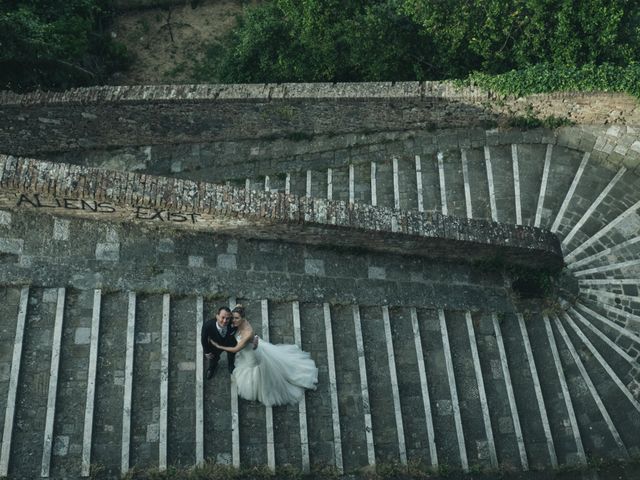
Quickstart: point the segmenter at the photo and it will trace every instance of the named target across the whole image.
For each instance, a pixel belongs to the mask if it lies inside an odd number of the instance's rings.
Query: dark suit
[[[208,340],[212,340],[221,345],[230,347],[234,347],[237,343],[235,337],[236,329],[232,325],[228,325],[225,337],[222,337],[217,327],[215,317],[204,323],[201,332],[201,342],[204,354],[212,354],[214,357],[209,359],[209,368],[214,370],[217,366],[222,351],[211,344]],[[227,356],[229,372],[232,372],[234,368],[235,353],[227,352]]]

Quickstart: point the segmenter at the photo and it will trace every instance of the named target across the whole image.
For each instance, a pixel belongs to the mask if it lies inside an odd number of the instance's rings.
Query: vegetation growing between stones
[[[529,104],[524,108],[524,115],[511,117],[509,123],[509,127],[527,129],[544,127],[547,128],[552,129],[575,124],[571,120],[565,117],[559,117],[554,115],[550,115],[542,118],[538,116],[534,110],[533,105]]]

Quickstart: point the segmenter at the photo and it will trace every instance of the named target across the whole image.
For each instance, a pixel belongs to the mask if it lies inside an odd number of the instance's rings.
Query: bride
[[[256,400],[267,406],[294,404],[298,403],[304,395],[305,389],[314,389],[317,382],[318,370],[309,353],[301,351],[296,345],[282,344],[274,345],[262,339],[258,340],[260,344],[255,347],[253,328],[245,316],[245,311],[242,305],[238,304],[232,311],[233,319],[233,325],[237,330],[236,335],[237,345],[233,347],[227,347],[211,341],[216,348],[237,354],[235,358],[235,368],[232,374],[236,382],[239,396],[248,400]]]

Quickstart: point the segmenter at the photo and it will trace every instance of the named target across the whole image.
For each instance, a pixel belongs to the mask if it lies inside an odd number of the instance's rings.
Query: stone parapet
[[[445,100],[487,101],[499,98],[508,101],[529,99],[534,102],[559,100],[565,103],[581,103],[589,99],[589,104],[600,103],[627,105],[637,105],[637,100],[627,94],[602,92],[556,92],[518,97],[499,94],[473,86],[459,86],[447,81],[408,81],[404,82],[304,83],[262,84],[188,84],[166,85],[108,86],[84,87],[55,92],[40,91],[23,94],[7,91],[0,91],[0,105],[67,104],[105,103],[112,102],[136,102],[154,100],[188,101],[242,99],[266,100],[299,98],[324,100],[331,99],[338,100],[382,98],[380,99],[401,98],[439,98]]]
[[[562,256],[558,239],[551,232],[531,227],[464,219],[424,212],[395,210],[363,204],[296,196],[279,193],[253,191],[201,182],[98,169],[10,156],[0,156],[0,207],[16,210],[33,209],[54,214],[119,222],[141,222],[181,229],[232,234],[236,236],[380,251],[462,261],[480,261],[498,258],[507,262],[535,268],[554,268],[562,265]]]

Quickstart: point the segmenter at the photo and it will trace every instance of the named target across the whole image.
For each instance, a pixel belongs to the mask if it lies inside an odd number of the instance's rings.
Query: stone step
[[[394,463],[407,464],[408,458],[405,425],[412,420],[410,413],[413,409],[410,403],[404,402],[404,410],[401,403],[398,377],[404,373],[398,367],[396,356],[399,340],[391,331],[391,314],[387,306],[380,307],[360,307],[359,311],[365,366],[372,420],[373,438],[377,463]],[[355,330],[356,348],[360,350],[359,333]],[[361,381],[364,374],[361,370]]]
[[[602,209],[603,203],[611,191],[620,180],[627,170],[623,167],[616,171],[602,165],[590,157],[583,157],[582,162],[587,162],[580,176],[574,177],[574,181],[578,178],[573,191],[562,217],[558,223],[554,222],[555,231],[562,237],[563,248],[566,250],[583,242],[588,238],[589,233],[594,227],[592,223],[594,219],[604,215],[606,218],[606,211]],[[634,181],[630,176],[628,181]]]
[[[59,383],[70,388],[68,373],[59,374],[60,353],[63,334],[62,321],[64,310],[65,289],[29,289],[21,349],[16,342],[13,346],[14,361],[19,361],[19,372],[13,420],[13,425],[6,423],[4,430],[6,434],[11,427],[13,432],[9,439],[10,445],[3,439],[3,455],[2,464],[7,466],[10,474],[17,461],[23,475],[34,477],[44,475],[48,476],[50,471],[52,456],[62,451],[68,452],[70,446],[68,440],[73,437],[75,441],[73,452],[79,463],[78,437],[81,451],[82,429],[78,432],[77,428],[82,425],[82,421],[70,423],[61,438],[54,442],[53,434],[57,396]],[[22,308],[12,315],[20,325],[24,312]],[[11,345],[11,340],[3,337],[2,345]],[[69,400],[63,387],[58,394]],[[60,404],[61,415],[66,416],[66,408]],[[67,345],[68,336],[64,337]]]
[[[418,315],[420,333],[432,408],[438,463],[464,468],[468,468],[468,459],[464,443],[459,406],[452,397],[452,388],[456,389],[455,383],[451,385],[450,380],[453,373],[451,363],[447,359],[451,356],[448,343],[444,344],[440,324],[440,312],[436,310],[419,310]]]
[[[622,318],[624,326],[632,331],[636,332],[640,331],[640,312],[638,308],[638,300],[637,296],[624,295],[618,291],[611,291],[600,289],[587,288],[583,286],[581,289],[580,297],[585,303],[596,304],[609,313]]]
[[[369,403],[369,393],[366,375],[366,367],[361,338],[361,326],[359,314],[359,307],[351,305],[335,305],[329,312],[333,337],[338,407],[340,425],[341,443],[343,447],[342,457],[344,470],[349,471],[365,465],[375,465],[375,455],[372,431],[371,411]]]
[[[635,317],[640,318],[640,303],[637,295],[626,295],[620,292],[620,290],[614,291],[609,291],[601,289],[594,289],[583,286],[581,289],[581,297],[604,305],[608,305],[624,311]]]
[[[637,252],[638,248],[629,241],[625,241],[613,247],[599,252],[584,260],[593,262],[582,267],[571,265],[574,275],[580,279],[605,280],[617,280],[613,275],[620,276],[625,275],[632,276],[637,273],[640,264],[638,260],[635,256]],[[621,251],[626,248],[626,251]]]
[[[611,317],[602,304],[595,308],[587,303],[578,302],[575,307],[576,310],[586,316],[594,322],[598,328],[603,329],[608,336],[618,342],[624,339],[627,344],[623,346],[631,355],[638,355],[637,348],[637,344],[640,344],[640,336],[638,332],[628,326],[626,322]]]
[[[455,393],[458,400],[460,421],[458,436],[465,450],[466,468],[470,466],[480,466],[484,468],[498,468],[498,460],[493,429],[485,391],[483,378],[478,355],[472,316],[470,312],[448,311],[441,313],[440,326],[443,343],[448,342],[448,347],[450,362],[445,362],[448,370],[450,370],[449,379],[450,385],[456,385]],[[455,404],[452,394],[452,406]],[[442,335],[446,328],[446,336]]]
[[[636,357],[633,353],[628,351],[628,348],[634,346],[633,342],[625,349],[622,345],[618,345],[615,341],[618,336],[617,332],[613,332],[605,325],[598,325],[597,319],[594,321],[594,315],[589,315],[580,311],[575,308],[571,308],[563,318],[580,339],[584,343],[590,342],[593,347],[601,354],[610,368],[619,378],[623,379],[625,386],[629,383],[631,379],[630,373],[638,364]]]
[[[580,160],[584,155],[578,151],[548,144],[544,162],[544,166],[535,218],[533,225],[551,229],[559,213],[567,193],[579,170]],[[521,181],[528,181],[521,177]]]
[[[612,249],[612,253],[616,252],[618,245],[630,240],[636,235],[634,226],[637,222],[635,212],[640,205],[637,195],[637,182],[630,181],[623,183],[619,181],[602,203],[596,210],[595,214],[589,217],[594,220],[582,226],[581,231],[587,236],[585,240],[578,244],[573,249],[569,248],[565,251],[566,260],[569,265],[575,262],[584,261],[581,265],[588,262],[586,259],[591,257],[606,249]],[[615,256],[613,258],[611,263],[615,263]]]
[[[558,350],[557,366],[566,380],[566,394],[569,399],[567,406],[573,413],[569,418],[570,425],[576,442],[576,451],[575,464],[584,464],[590,455],[601,456],[612,449],[617,452],[616,446],[604,421],[593,393],[596,389],[590,389],[589,381],[585,380],[583,364],[576,362],[576,358],[573,354],[574,349],[573,344],[563,328],[557,315],[551,313],[545,320],[545,328],[550,331]]]
[[[24,343],[24,334],[29,291],[27,287],[21,288],[10,288],[0,289],[1,299],[0,306],[2,318],[17,319],[13,321],[3,323],[1,334],[5,348],[0,349],[0,363],[2,375],[0,382],[0,410],[5,410],[5,415],[0,417],[2,421],[3,434],[2,448],[0,452],[0,476],[5,477],[8,471],[11,441],[13,434],[19,375],[22,364],[22,354]]]
[[[205,299],[196,298],[196,317],[193,343],[194,342],[196,372],[196,395],[203,394],[202,402],[196,397],[194,403],[196,424],[194,428],[196,446],[202,443],[202,449],[196,448],[196,464],[201,464],[206,458],[221,464],[239,464],[239,437],[238,418],[233,416],[238,413],[238,406],[237,397],[232,396],[232,386],[225,375],[227,371],[226,356],[221,356],[218,375],[210,380],[204,380],[206,373],[206,362],[201,361],[202,356],[199,336],[202,323],[207,319],[213,317],[220,307],[226,305],[235,305],[235,298],[219,298]],[[203,383],[201,388],[198,380],[202,369]],[[197,422],[202,417],[202,432],[199,428]],[[202,302],[202,310],[198,307]],[[199,410],[202,403],[202,413]]]
[[[522,464],[521,455],[521,444],[517,440],[522,436],[516,436],[516,421],[519,426],[519,416],[516,411],[512,410],[513,398],[511,394],[512,386],[502,337],[496,334],[493,314],[475,314],[471,317],[477,343],[481,371],[486,390],[487,404],[495,445],[497,461],[507,469],[520,469]],[[487,414],[483,411],[483,417]]]
[[[517,414],[519,419],[521,434],[515,429],[517,439],[520,448],[522,469],[540,469],[557,465],[557,455],[553,444],[550,427],[535,363],[532,359],[532,351],[526,324],[539,319],[525,319],[523,313],[513,315],[505,315],[496,322],[502,332],[505,352],[509,370],[513,373],[511,377],[515,403],[514,404],[513,415]]]
[[[597,422],[603,422],[603,432],[606,424],[608,435],[602,433],[601,441],[605,444],[609,443],[609,451],[613,452],[617,446],[617,455],[625,459],[630,454],[635,455],[640,447],[637,435],[637,430],[640,425],[640,404],[620,377],[621,362],[627,362],[624,358],[620,357],[618,352],[602,342],[594,343],[596,339],[590,340],[572,317],[578,318],[574,310],[571,315],[565,312],[556,320],[556,325],[569,349],[575,363],[580,369],[584,381],[592,397],[596,401],[600,415]],[[595,442],[594,431],[599,431],[595,426],[590,435]],[[625,370],[629,371],[628,363]]]
[[[132,405],[129,399],[133,388],[132,374],[135,339],[135,320],[136,296],[132,291],[103,292],[100,310],[101,318],[98,349],[99,355],[96,376],[96,390],[94,410],[94,423],[91,453],[92,461],[109,467],[109,472],[115,475],[120,473],[123,460],[123,437],[131,438],[123,433],[123,423],[127,418],[130,431],[130,409],[124,409],[124,404]]]
[[[581,441],[574,404],[570,395],[566,379],[558,350],[558,344],[552,332],[550,320],[548,315],[523,315],[525,329],[530,343],[531,353],[528,359],[529,367],[526,371],[532,372],[531,364],[535,365],[539,389],[535,387],[535,400],[541,413],[541,424],[544,435],[548,453],[546,458],[550,465],[554,465],[554,456],[557,465],[569,465],[582,464],[587,460]],[[546,413],[551,438],[550,440],[543,419]],[[531,373],[532,379],[536,377]]]
[[[404,433],[407,458],[435,467],[438,465],[438,447],[436,443],[434,425],[435,405],[431,402],[430,381],[426,374],[426,365],[429,360],[425,358],[425,351],[423,347],[422,336],[425,329],[425,317],[426,311],[415,308],[399,307],[388,308],[389,316],[389,324],[393,341],[394,362],[397,374],[398,390],[403,419],[402,425]],[[386,314],[383,310],[383,321]]]

